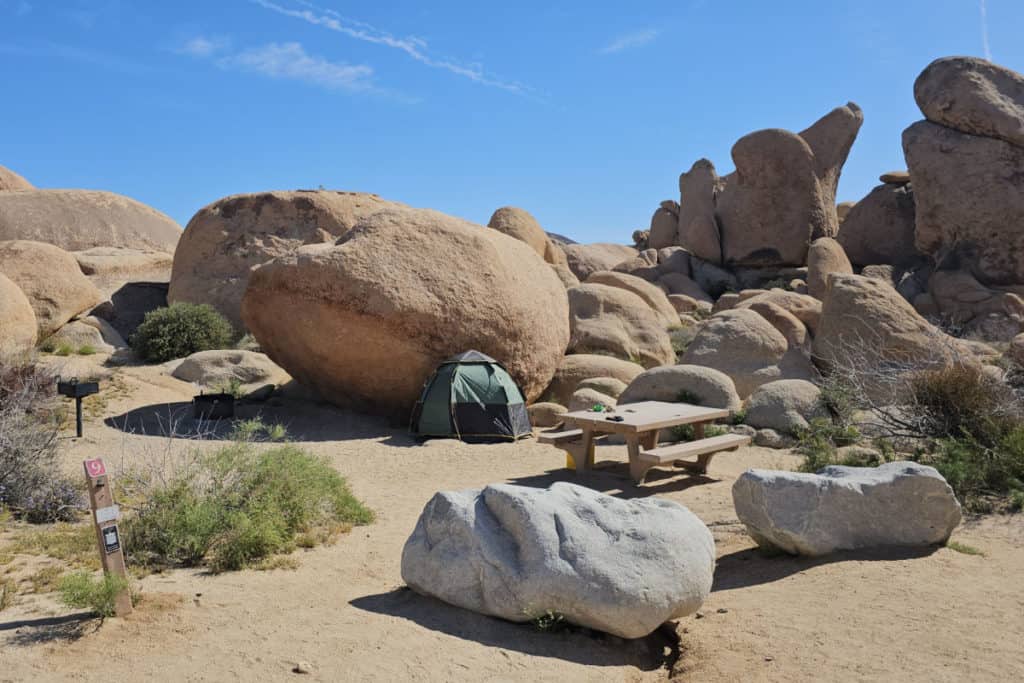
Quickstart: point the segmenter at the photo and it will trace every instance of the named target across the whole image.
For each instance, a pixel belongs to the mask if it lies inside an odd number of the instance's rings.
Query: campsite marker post
[[[94,527],[96,532],[103,572],[119,576],[127,581],[126,565],[117,522],[120,515],[118,506],[114,505],[109,476],[101,459],[83,460],[88,488]],[[132,613],[133,609],[131,601],[130,592],[126,586],[115,598],[115,612],[117,616],[122,617]]]

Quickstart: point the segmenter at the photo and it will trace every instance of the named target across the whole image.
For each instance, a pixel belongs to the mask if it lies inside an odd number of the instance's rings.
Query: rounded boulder
[[[702,406],[736,411],[740,409],[741,402],[733,381],[729,376],[713,368],[690,365],[677,365],[653,368],[636,377],[619,397],[619,403],[624,404],[644,401],[695,402]]]
[[[423,382],[442,360],[473,348],[502,362],[532,402],[549,384],[569,342],[569,314],[564,287],[553,272],[527,245],[493,230],[434,211],[393,207],[362,219],[336,244],[310,245],[270,261],[252,272],[242,303],[242,318],[268,356],[300,382],[309,385],[334,404],[393,417],[407,417],[420,393]]]
[[[19,354],[29,351],[34,347],[37,337],[37,325],[33,309],[29,301],[18,285],[0,272],[0,353],[10,353]]]
[[[811,420],[828,416],[828,412],[821,400],[821,391],[815,384],[804,380],[780,380],[762,385],[751,395],[747,402],[745,423],[758,429],[769,429],[795,436],[800,430],[808,428]]]

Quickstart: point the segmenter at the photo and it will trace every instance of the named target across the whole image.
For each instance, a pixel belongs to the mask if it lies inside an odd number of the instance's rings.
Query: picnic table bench
[[[737,433],[704,438],[705,424],[730,416],[730,411],[687,404],[655,401],[646,401],[618,406],[613,412],[575,411],[562,415],[566,425],[574,428],[559,432],[542,433],[538,437],[539,442],[557,446],[565,450],[572,456],[577,472],[584,472],[594,467],[594,444],[610,434],[621,434],[625,439],[629,456],[630,475],[637,484],[642,483],[646,474],[652,467],[669,464],[702,474],[706,472],[713,456],[721,451],[734,450],[750,443],[751,438]],[[687,424],[693,425],[695,440],[658,447],[660,430]],[[695,461],[682,460],[695,457]]]

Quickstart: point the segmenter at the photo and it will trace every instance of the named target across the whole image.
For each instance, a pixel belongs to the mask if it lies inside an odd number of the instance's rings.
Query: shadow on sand
[[[404,587],[389,592],[353,599],[350,604],[365,611],[407,619],[425,628],[482,644],[535,656],[556,658],[568,661],[599,666],[634,666],[646,672],[670,666],[678,656],[677,643],[659,630],[642,639],[626,640],[598,632],[574,627],[558,632],[539,632],[531,624],[518,624],[474,613],[416,593]]]
[[[24,646],[57,642],[72,642],[99,629],[103,620],[90,613],[77,613],[64,616],[6,622],[0,622],[0,636],[7,645]],[[14,631],[12,635],[4,637],[1,632]]]
[[[385,444],[398,447],[414,447],[419,443],[402,427],[389,424],[386,420],[350,412],[329,405],[302,401],[237,402],[233,419],[208,420],[194,419],[192,403],[186,401],[143,406],[104,420],[105,425],[127,433],[150,436],[205,440],[229,440],[237,424],[242,420],[259,419],[268,425],[282,424],[287,430],[291,441],[310,442],[381,439]]]
[[[771,583],[819,566],[848,561],[896,561],[926,557],[937,550],[938,546],[926,547],[900,547],[838,552],[824,557],[815,558],[792,556],[779,552],[766,551],[760,548],[749,548],[720,557],[716,564],[712,592],[742,588]]]

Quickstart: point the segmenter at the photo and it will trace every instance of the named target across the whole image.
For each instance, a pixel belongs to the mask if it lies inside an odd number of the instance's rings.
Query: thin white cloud
[[[373,69],[369,66],[332,62],[320,57],[307,54],[302,45],[294,42],[282,43],[272,43],[220,58],[216,63],[222,68],[256,73],[272,78],[298,81],[332,90],[342,90],[352,92],[367,91],[375,89],[372,83]]]
[[[222,51],[228,47],[229,41],[225,38],[219,37],[197,36],[186,41],[186,42],[174,51],[180,54],[183,54],[198,58],[207,58],[217,53]]]
[[[654,41],[660,33],[655,29],[645,29],[627,33],[617,37],[611,42],[598,51],[602,54],[614,54],[625,50],[644,46]]]
[[[983,49],[985,58],[990,61],[992,60],[989,39],[988,21],[987,14],[987,4],[986,0],[980,0],[980,16],[982,39]]]
[[[333,10],[322,8],[304,0],[295,1],[305,9],[283,6],[270,0],[249,0],[254,4],[282,15],[302,20],[312,25],[319,26],[354,39],[399,50],[414,60],[432,68],[441,69],[483,85],[497,88],[520,95],[528,94],[529,90],[522,84],[506,81],[486,73],[480,64],[465,65],[448,58],[433,57],[427,51],[428,47],[426,41],[416,37],[399,38],[387,32],[379,30],[366,23],[345,18]]]

